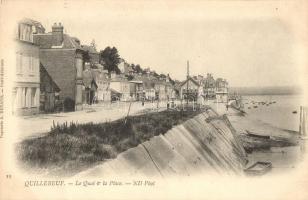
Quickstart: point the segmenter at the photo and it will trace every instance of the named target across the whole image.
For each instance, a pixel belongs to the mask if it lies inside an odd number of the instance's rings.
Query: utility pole
[[[187,84],[186,97],[186,102],[188,108],[188,93],[189,87],[188,83],[189,77],[189,60],[187,60]]]
[[[130,102],[128,110],[126,117],[124,121],[124,124],[126,124],[130,111],[132,102],[132,97],[130,97]]]

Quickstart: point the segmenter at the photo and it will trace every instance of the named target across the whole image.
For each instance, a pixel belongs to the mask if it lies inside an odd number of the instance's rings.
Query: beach
[[[263,136],[267,136],[274,141],[281,140],[290,142],[290,145],[275,145],[268,148],[255,149],[247,154],[249,162],[246,166],[250,166],[256,162],[260,161],[263,162],[272,162],[272,169],[271,173],[274,174],[284,172],[296,168],[297,164],[302,160],[303,156],[299,140],[299,110],[302,97],[298,95],[260,95],[258,96],[243,96],[244,110],[246,114],[242,114],[238,111],[232,108],[226,109],[224,104],[210,103],[211,107],[215,109],[219,114],[226,114],[232,125],[238,134],[247,136],[247,133],[251,133]],[[269,146],[274,143],[269,142]],[[273,102],[270,105],[269,102]],[[262,102],[267,102],[263,104]]]

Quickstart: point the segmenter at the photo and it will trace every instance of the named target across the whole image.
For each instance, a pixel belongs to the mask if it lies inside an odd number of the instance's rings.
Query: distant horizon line
[[[304,94],[304,88],[300,86],[296,85],[297,86],[248,86],[230,87],[228,92],[233,93],[233,92],[245,95],[278,95],[297,94]]]
[[[274,86],[276,85],[272,85],[270,86],[230,86],[230,88],[300,88],[303,86],[299,85],[278,85]]]

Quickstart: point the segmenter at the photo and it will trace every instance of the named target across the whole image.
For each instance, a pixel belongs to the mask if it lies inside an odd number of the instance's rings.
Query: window
[[[21,106],[21,101],[22,95],[21,97],[22,93],[22,88],[15,88],[16,94],[15,98],[15,102],[16,108],[20,108]]]
[[[31,96],[31,88],[26,88],[26,96],[25,94],[26,98],[26,107],[31,107],[31,98],[30,100]]]
[[[26,41],[33,42],[32,27],[32,26],[24,24],[20,24],[19,27],[19,39],[22,40]]]
[[[37,59],[31,55],[31,56],[28,57],[29,61],[28,59],[29,67],[28,65],[29,69],[29,73],[32,75],[34,75],[36,71],[35,72],[36,68]]]
[[[25,40],[28,41],[30,41],[30,33],[29,28],[30,27],[26,26],[26,36]]]
[[[18,51],[16,54],[16,72],[17,74],[21,74],[22,72],[22,56],[24,56],[20,53]]]
[[[32,43],[33,41],[33,33],[32,35],[34,27],[35,26],[30,26],[29,29],[30,37],[29,35],[29,39]],[[33,28],[32,29],[32,27],[33,27]]]
[[[27,34],[27,30],[25,25],[22,25],[22,33],[21,38],[22,40],[26,40]]]
[[[18,73],[20,64],[19,62],[20,60],[19,56],[19,52],[17,52],[16,55],[16,73]]]
[[[29,72],[32,73],[33,73],[32,61],[32,57],[31,54],[28,58],[28,62]]]
[[[26,107],[27,106],[26,102],[27,98],[27,90],[26,89],[28,88],[22,88],[22,96],[21,101],[22,99],[21,104],[22,102],[21,107]]]
[[[22,55],[22,63],[23,69],[27,69],[25,70],[29,69],[29,56],[25,55]]]
[[[31,88],[31,107],[37,106],[36,105],[36,88]]]

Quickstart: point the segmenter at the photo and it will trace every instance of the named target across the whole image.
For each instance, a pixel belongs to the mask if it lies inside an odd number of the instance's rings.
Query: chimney
[[[58,23],[54,23],[54,25],[52,27],[53,44],[53,46],[61,46],[63,41],[63,27],[61,23],[57,24]]]
[[[170,82],[170,77],[168,72],[166,79],[166,82]]]

